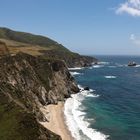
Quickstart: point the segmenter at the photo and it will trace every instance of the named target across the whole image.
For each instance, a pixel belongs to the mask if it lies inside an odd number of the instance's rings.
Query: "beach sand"
[[[49,121],[50,122],[41,122],[42,125],[53,132],[61,136],[62,140],[74,140],[71,135],[71,134],[66,125],[65,122],[63,108],[64,110],[64,103],[62,102],[60,102],[56,105],[49,105],[44,108],[41,109],[44,114],[45,114]]]

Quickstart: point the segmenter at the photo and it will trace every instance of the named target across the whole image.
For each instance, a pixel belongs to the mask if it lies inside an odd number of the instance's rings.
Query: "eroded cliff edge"
[[[13,56],[9,55],[1,56],[0,61],[0,139],[3,140],[45,140],[61,140],[60,136],[53,133],[42,126],[37,122],[42,121],[48,121],[42,113],[40,109],[42,107],[49,104],[57,104],[58,101],[63,101],[71,95],[69,94],[77,93],[79,90],[73,78],[70,74],[64,62],[60,60],[49,59],[45,59],[41,57],[37,57],[33,56],[23,53],[19,53]]]

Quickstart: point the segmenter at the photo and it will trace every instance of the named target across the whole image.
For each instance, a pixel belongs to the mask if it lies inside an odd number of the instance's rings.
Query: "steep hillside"
[[[29,33],[21,32],[14,31],[6,28],[0,28],[0,41],[5,43],[9,49],[11,53],[18,53],[19,51],[33,55],[40,55],[46,57],[44,58],[52,57],[50,58],[60,59],[65,61],[68,67],[83,67],[91,65],[92,62],[97,62],[97,59],[92,57],[86,56],[82,56],[76,53],[74,53],[69,50],[62,45],[46,37],[38,35],[34,35]]]
[[[29,33],[14,31],[10,29],[6,28],[0,28],[0,38],[6,39],[9,40],[13,40],[19,42],[25,43],[33,45],[37,45],[47,47],[52,47],[52,45],[55,49],[59,49],[65,51],[69,51],[69,50],[65,48],[65,47],[60,44],[59,44],[56,42],[46,37],[40,35],[36,35]]]
[[[48,121],[41,111],[41,107],[42,108],[49,104],[57,104],[58,101],[64,101],[64,99],[70,97],[70,94],[78,92],[79,90],[73,78],[70,74],[66,66],[62,61],[49,59],[44,59],[39,57],[35,57],[27,54],[19,53],[13,56],[7,55],[1,55],[0,58],[0,140],[60,140],[61,138],[57,135],[48,130],[38,123],[41,121]],[[7,50],[4,50],[4,53],[8,54]]]

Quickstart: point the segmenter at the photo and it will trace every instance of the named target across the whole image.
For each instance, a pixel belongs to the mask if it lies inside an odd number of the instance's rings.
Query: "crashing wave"
[[[108,62],[98,62],[98,64],[103,65],[108,65],[110,63]]]
[[[108,79],[112,79],[117,78],[116,76],[103,76]]]
[[[71,75],[75,76],[76,75],[82,75],[82,73],[76,72],[71,72],[70,71]]]
[[[77,140],[106,140],[108,136],[107,136],[100,132],[95,130],[96,129],[90,128],[90,122],[89,124],[88,119],[85,119],[86,112],[83,111],[82,102],[85,98],[90,96],[95,97],[99,97],[99,95],[94,95],[96,94],[92,93],[93,91],[94,90],[85,91],[83,87],[79,86],[80,90],[81,91],[77,94],[72,95],[72,98],[67,99],[65,103],[64,110],[65,117],[66,121],[66,123],[68,127],[71,132],[72,136]]]
[[[91,67],[96,68],[100,68],[104,66],[102,65],[94,65]]]
[[[82,67],[77,67],[73,68],[68,68],[68,70],[80,70],[84,68]]]

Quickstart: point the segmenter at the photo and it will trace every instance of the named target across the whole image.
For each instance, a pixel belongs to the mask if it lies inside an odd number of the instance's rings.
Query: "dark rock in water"
[[[84,87],[84,90],[88,90],[89,92],[89,87]]]
[[[98,63],[99,62],[94,62],[94,65],[97,65]]]
[[[90,63],[86,63],[82,66],[85,67],[89,67],[93,65]]]
[[[82,66],[87,67],[88,67],[88,64],[86,63]]]
[[[135,66],[138,65],[134,62],[130,62],[129,61],[128,66]]]

